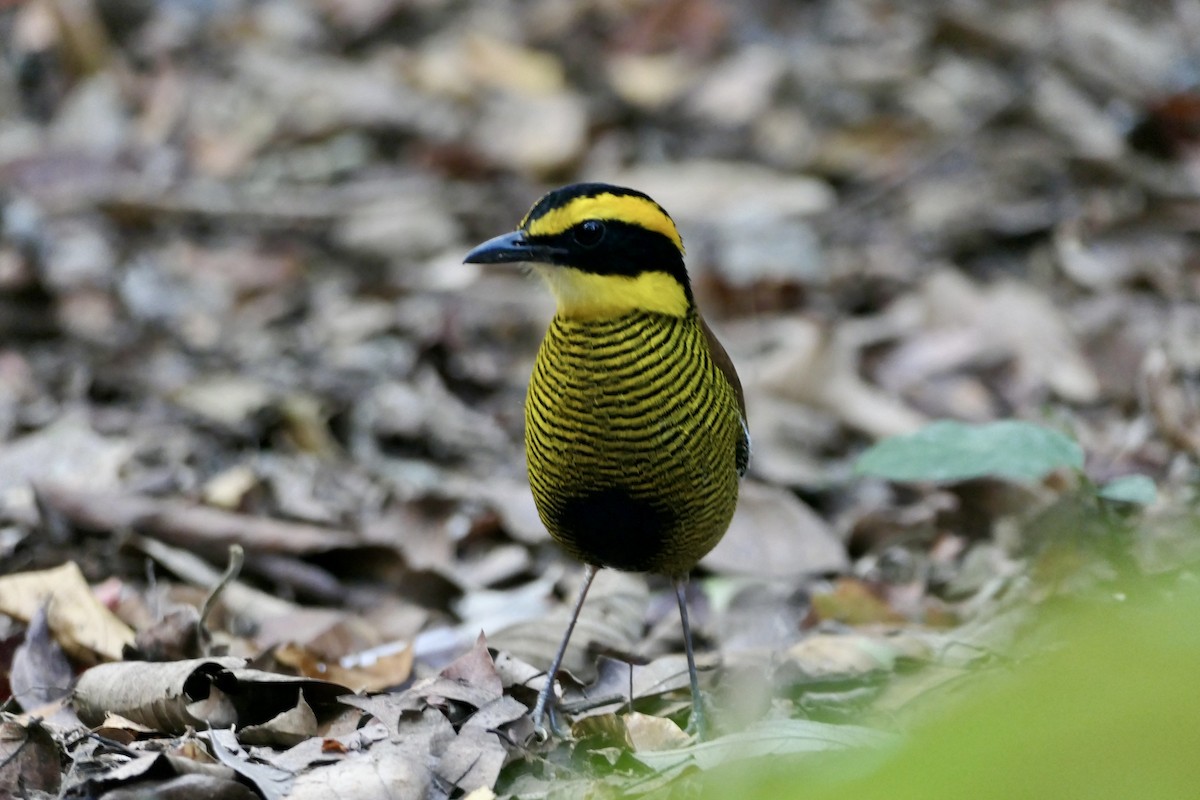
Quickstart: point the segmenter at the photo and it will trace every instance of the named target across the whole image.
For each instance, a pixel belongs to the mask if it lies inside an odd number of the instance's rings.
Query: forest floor
[[[824,0],[809,2],[484,0],[0,0],[0,796],[284,798],[533,797],[694,791],[709,770],[753,756],[878,751],[946,704],[974,679],[1054,642],[1027,638],[1044,608],[1065,600],[1104,610],[1149,575],[1168,588],[1191,581],[1200,553],[1193,510],[1200,434],[1200,3]],[[603,571],[591,592],[563,674],[563,737],[534,742],[528,712],[565,624],[582,570],[547,538],[524,475],[523,400],[534,352],[554,308],[542,286],[516,270],[462,264],[472,245],[512,229],[545,189],[586,178],[630,186],[651,194],[679,223],[698,302],[734,359],[746,390],[754,456],[731,531],[694,574],[688,593],[715,738],[698,746],[682,730],[690,703],[676,603],[665,579]],[[869,446],[940,420],[1034,422],[1079,443],[1084,464],[1024,482],[990,474],[910,482],[863,475],[854,466]],[[1133,475],[1155,486],[1123,501],[1103,488]]]

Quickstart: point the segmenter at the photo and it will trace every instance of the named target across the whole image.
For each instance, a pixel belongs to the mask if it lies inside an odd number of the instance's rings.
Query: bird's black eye
[[[605,227],[603,223],[597,220],[587,220],[574,227],[573,233],[573,237],[576,243],[584,247],[593,247],[600,243],[605,234]]]

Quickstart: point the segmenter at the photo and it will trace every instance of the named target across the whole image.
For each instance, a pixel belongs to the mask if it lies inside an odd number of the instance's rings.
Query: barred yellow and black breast
[[[744,427],[737,393],[714,360],[702,321],[694,311],[681,316],[635,311],[621,315],[579,319],[556,315],[539,350],[526,402],[526,443],[529,479],[541,517],[554,539],[584,562],[626,570],[685,575],[723,536],[736,506]]]

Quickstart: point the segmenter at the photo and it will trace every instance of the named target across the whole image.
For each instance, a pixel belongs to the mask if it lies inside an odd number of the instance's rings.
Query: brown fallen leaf
[[[503,690],[502,682],[488,649],[486,640],[481,632],[472,649],[442,670],[441,677],[465,686],[475,687],[490,695],[491,700],[499,699]]]
[[[47,606],[47,621],[55,639],[70,656],[85,664],[94,664],[102,660],[115,661],[121,658],[124,647],[133,643],[135,633],[111,612],[97,601],[78,566],[72,561],[58,567],[44,571],[21,573],[0,577],[0,612],[23,621],[30,621],[42,606]]]
[[[139,659],[151,661],[169,661],[196,658],[204,655],[205,634],[201,629],[200,611],[194,606],[177,604],[165,610],[152,625],[137,632],[133,649]]]
[[[411,644],[395,652],[380,656],[365,664],[347,667],[335,662],[324,661],[309,649],[293,643],[277,646],[273,653],[275,659],[306,677],[332,681],[348,687],[355,692],[375,692],[403,684],[411,676],[414,659],[413,649]]]
[[[813,613],[818,620],[833,620],[851,625],[857,625],[878,622],[895,623],[904,621],[904,617],[892,608],[862,580],[847,577],[836,580],[831,591],[825,592],[814,592],[811,599]]]
[[[101,724],[93,731],[100,737],[123,744],[128,744],[142,738],[151,738],[160,736],[159,732],[149,726],[134,722],[117,714],[109,713]]]
[[[62,755],[53,737],[43,724],[36,721],[25,724],[5,720],[0,723],[0,796],[17,798],[31,792],[45,792],[55,794],[59,791],[62,775],[60,765]]]
[[[421,698],[428,704],[438,706],[445,706],[448,700],[479,708],[491,703],[500,696],[498,690],[487,684],[480,685],[460,681],[440,675],[417,682],[409,691],[414,695]]]

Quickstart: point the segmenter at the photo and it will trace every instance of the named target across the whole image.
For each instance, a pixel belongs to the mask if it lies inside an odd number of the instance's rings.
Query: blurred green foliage
[[[1042,612],[1016,659],[1003,668],[974,676],[957,701],[929,713],[904,735],[900,746],[882,754],[860,751],[818,759],[766,760],[704,776],[702,797],[805,798],[812,800],[903,800],[907,798],[1089,798],[1093,800],[1170,800],[1200,796],[1200,692],[1200,580],[1187,572],[1131,584],[1125,592],[1057,600]]]

